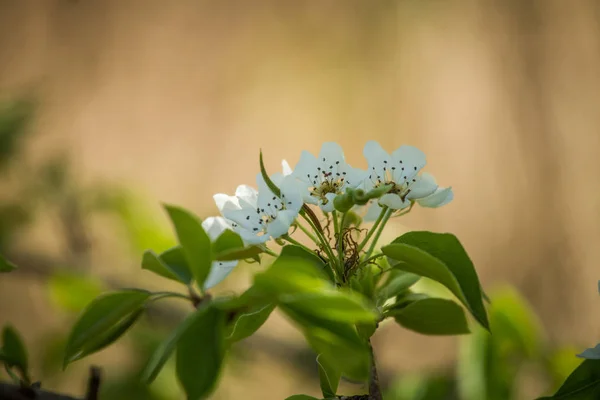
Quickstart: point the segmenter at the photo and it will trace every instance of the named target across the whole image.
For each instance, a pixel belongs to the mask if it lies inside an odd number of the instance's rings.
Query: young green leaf
[[[209,237],[202,227],[201,222],[197,217],[190,212],[180,207],[165,204],[165,208],[173,224],[184,255],[188,265],[198,285],[202,287],[210,271],[212,263],[212,245]]]
[[[369,364],[369,352],[365,341],[360,338],[354,325],[327,320],[310,314],[306,314],[301,310],[296,310],[286,305],[280,305],[281,311],[299,325],[307,340],[315,352],[329,361],[332,367],[340,371],[343,375],[355,380],[363,380],[368,376]]]
[[[205,303],[205,305],[201,305],[195,312],[191,314],[182,322],[178,326],[169,336],[166,340],[161,343],[154,351],[142,373],[142,380],[148,384],[154,381],[175,349],[179,340],[182,336],[191,326],[195,324],[197,320],[202,318],[207,311],[210,303]]]
[[[457,335],[469,333],[469,329],[465,314],[462,308],[454,302],[450,300],[435,298],[426,298],[410,303],[406,306],[398,309],[392,309],[386,314],[395,318],[396,322],[407,329],[426,335]]]
[[[13,271],[13,270],[17,269],[17,266],[12,263],[5,258],[1,255],[0,256],[0,273]]]
[[[82,350],[71,362],[81,359],[89,355],[99,351],[107,347],[113,343],[126,333],[135,323],[140,318],[144,311],[142,307],[120,321],[109,329],[102,335],[94,339],[90,340]]]
[[[28,358],[26,348],[20,336],[16,330],[9,325],[4,327],[2,335],[2,349],[4,356],[3,358],[7,361],[9,367],[15,366],[22,371],[22,373],[26,375],[28,370]]]
[[[176,371],[178,379],[185,391],[189,400],[197,400],[206,398],[214,389],[219,377],[225,353],[224,332],[225,315],[223,311],[213,307],[209,307],[200,313],[183,333],[178,342],[176,353]]]
[[[600,360],[586,359],[572,372],[556,393],[552,396],[541,398],[537,400],[551,400],[555,399],[566,400],[588,400],[600,398]]]
[[[320,354],[316,359],[319,371],[320,385],[322,393],[325,398],[332,398],[336,397],[337,390],[341,376],[341,372],[334,367],[328,360]]]
[[[191,275],[184,264],[179,263],[177,264],[168,264],[159,256],[151,250],[144,251],[142,262],[142,269],[148,270],[168,279],[180,282],[185,284],[189,284],[191,280]],[[175,251],[171,250],[171,255]]]
[[[362,297],[354,292],[334,290],[304,293],[287,294],[279,296],[279,301],[287,306],[304,313],[332,321],[347,322],[347,323],[374,322],[377,316],[374,310],[369,307]]]
[[[253,259],[256,261],[261,261],[258,257],[263,251],[260,247],[256,246],[248,246],[250,247],[245,247],[226,250],[216,254],[214,258],[217,261],[230,261],[248,259]]]
[[[333,272],[322,259],[315,254],[297,245],[287,245],[283,247],[280,255],[276,261],[280,263],[288,262],[296,260],[306,262],[312,265],[317,270],[325,274],[332,283],[334,280]]]
[[[129,289],[110,293],[97,298],[86,307],[75,324],[71,332],[65,349],[64,368],[71,362],[105,347],[124,333],[136,320],[132,316],[139,312],[152,294],[146,291]]]
[[[376,291],[376,298],[380,304],[381,303],[388,299],[399,295],[403,292],[407,290],[412,286],[419,281],[421,277],[418,275],[398,270],[389,271],[391,275],[389,280]]]
[[[266,321],[276,306],[273,304],[261,305],[263,304],[253,307],[250,310],[237,314],[233,322],[229,324],[228,328],[230,332],[226,339],[231,343],[239,341],[248,337],[255,333]]]
[[[165,251],[159,255],[161,262],[168,266],[168,269],[177,277],[177,281],[181,282],[187,285],[191,284],[193,277],[188,263],[182,247],[179,245]]]
[[[472,263],[466,252],[456,237],[450,234],[443,234],[428,232],[409,232],[393,241],[391,245],[383,246],[382,251],[388,257],[401,262],[394,265],[395,268],[430,278],[437,281],[447,287],[467,308],[479,323],[489,331],[489,324],[486,311],[483,303],[480,283]]]
[[[274,183],[270,178],[265,168],[263,158],[262,151],[260,151],[259,158],[260,170],[262,177],[270,190],[278,197],[281,197],[281,192],[280,190]]]
[[[214,254],[218,254],[223,252],[227,252],[233,249],[239,249],[244,247],[243,241],[239,235],[231,230],[227,229],[214,241],[213,246],[213,250]]]

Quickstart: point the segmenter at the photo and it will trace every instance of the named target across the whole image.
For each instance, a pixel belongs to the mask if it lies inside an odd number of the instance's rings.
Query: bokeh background
[[[204,217],[215,214],[212,194],[233,191],[238,183],[254,183],[260,148],[272,172],[284,157],[294,166],[303,148],[317,153],[322,141],[338,141],[353,166],[366,167],[361,147],[372,138],[391,150],[405,143],[420,147],[428,156],[427,170],[455,190],[455,202],[439,210],[418,209],[389,226],[389,239],[409,229],[447,231],[457,234],[473,258],[486,290],[499,299],[497,311],[508,317],[530,313],[531,324],[518,335],[490,339],[478,332],[467,338],[424,337],[385,323],[373,339],[389,399],[528,399],[552,391],[578,362],[574,355],[600,339],[598,292],[600,245],[600,2],[593,0],[318,1],[0,0],[0,179],[0,251],[22,268],[0,278],[0,323],[16,325],[29,345],[35,376],[48,388],[82,395],[90,363],[104,367],[104,389],[115,398],[181,399],[171,365],[149,389],[139,385],[136,375],[152,350],[188,309],[176,303],[154,311],[118,345],[60,371],[60,348],[79,309],[97,293],[108,288],[134,286],[162,289],[165,282],[140,268],[141,252],[148,247],[161,251],[175,242],[160,202],[177,203]],[[241,343],[233,352],[215,399],[282,399],[294,393],[319,394],[315,359],[297,331],[283,318],[275,314],[256,336]],[[217,291],[244,289],[259,266],[243,265]],[[492,376],[483,364],[492,357],[500,357],[507,372]],[[362,391],[350,383],[343,384],[349,394]],[[505,395],[495,385],[509,388]]]

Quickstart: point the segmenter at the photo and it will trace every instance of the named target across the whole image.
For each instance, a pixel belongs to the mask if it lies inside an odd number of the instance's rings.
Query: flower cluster
[[[268,178],[279,189],[276,193],[265,180],[262,174],[257,175],[257,189],[246,185],[239,185],[234,195],[216,194],[214,199],[222,217],[210,217],[210,235],[216,237],[226,229],[233,229],[248,245],[262,245],[270,239],[276,239],[286,235],[305,205],[317,205],[325,213],[336,212],[334,199],[352,190],[367,193],[384,187],[383,194],[363,205],[354,208],[368,208],[364,218],[373,220],[388,209],[392,214],[410,207],[415,203],[425,207],[439,207],[449,203],[453,198],[452,188],[440,188],[431,174],[420,172],[426,164],[425,154],[415,147],[403,145],[389,155],[376,141],[369,141],[365,146],[363,153],[368,163],[368,170],[356,169],[347,163],[341,146],[333,142],[324,143],[317,157],[305,150],[293,171],[286,161],[282,162],[282,173],[276,173]],[[225,278],[238,262],[226,262],[213,266],[207,288],[213,286]]]

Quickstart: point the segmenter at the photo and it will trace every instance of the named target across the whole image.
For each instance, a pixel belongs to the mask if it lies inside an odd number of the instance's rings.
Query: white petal
[[[320,208],[325,212],[332,212],[334,209],[334,199],[337,195],[334,193],[327,193],[325,196],[327,200],[327,204],[320,204]]]
[[[373,188],[373,184],[378,181],[386,181],[386,172],[391,168],[391,158],[388,153],[384,150],[378,142],[374,141],[368,141],[364,148],[363,153],[368,162],[368,170],[366,174],[365,182],[364,186],[365,190],[369,190]]]
[[[437,183],[435,179],[432,175],[427,173],[423,173],[422,175],[414,178],[415,182],[411,183],[409,187],[410,191],[406,197],[409,199],[418,199],[426,197],[434,193],[438,187]]]
[[[284,176],[290,175],[293,172],[288,162],[284,159],[283,161],[282,159],[282,172]]]
[[[260,244],[264,243],[269,240],[269,235],[265,234],[263,231],[259,232],[260,234],[243,229],[235,229],[235,232],[239,234],[245,243],[251,245]]]
[[[403,201],[399,195],[387,193],[382,196],[379,200],[379,204],[386,206],[392,209],[397,210],[403,209],[409,206],[410,202],[406,200]]]
[[[226,278],[236,266],[238,263],[238,261],[226,261],[224,262],[213,262],[208,276],[203,285],[205,290],[209,289],[215,286]]]
[[[284,210],[277,214],[276,219],[269,223],[267,229],[268,234],[273,238],[277,238],[287,233],[292,223],[296,219],[297,213],[293,211],[289,210]]]
[[[230,225],[227,222],[224,218],[218,216],[216,217],[209,217],[205,219],[202,223],[202,227],[206,232],[212,241],[216,240],[225,230],[231,229]]]
[[[367,209],[367,210],[363,218],[364,223],[365,222],[373,222],[378,218],[382,211],[382,207],[379,205],[377,201],[371,201],[371,202],[364,206],[363,207]]]
[[[341,146],[334,142],[325,142],[322,146],[318,158],[320,163],[323,163],[327,165],[334,165],[344,162],[344,154]]]
[[[256,208],[257,204],[257,200],[258,194],[257,190],[247,185],[239,185],[236,190],[235,194],[241,207],[249,207]]]
[[[238,198],[224,194],[219,193],[214,195],[213,198],[220,212],[222,213],[226,210],[240,209]]]
[[[308,193],[308,189],[305,183],[300,182],[293,175],[289,175],[284,177],[281,183],[280,187],[282,196],[281,200],[285,208],[297,212],[299,211],[303,204],[303,198],[302,194]]]
[[[431,195],[425,198],[417,200],[418,204],[424,207],[435,208],[440,207],[449,203],[453,200],[454,196],[451,186],[447,188],[439,188]]]
[[[227,219],[235,223],[243,228],[252,232],[257,232],[263,229],[259,222],[260,218],[259,214],[257,214],[255,209],[244,208],[239,210],[225,210],[222,215]]]
[[[344,188],[347,187],[356,188],[362,186],[368,174],[367,171],[360,169],[347,166],[346,165],[345,171],[346,173],[344,181]]]
[[[278,187],[282,186],[281,185],[281,183],[284,177],[284,174],[280,173],[275,173],[270,176],[271,181]]]
[[[297,164],[292,174],[292,175],[301,180],[312,184],[319,179],[319,174],[317,169],[318,165],[317,159],[312,154],[307,151],[302,151],[299,162]]]
[[[395,167],[392,172],[395,182],[399,184],[403,183],[413,178],[426,164],[426,158],[424,153],[420,150],[413,146],[403,145],[392,153],[392,159],[393,167]]]

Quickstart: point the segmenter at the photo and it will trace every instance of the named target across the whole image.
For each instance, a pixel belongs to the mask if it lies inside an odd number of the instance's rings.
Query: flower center
[[[341,194],[341,189],[343,185],[344,178],[332,179],[329,175],[329,177],[326,176],[324,180],[317,186],[310,188],[310,195],[319,199],[323,204],[327,204],[329,200],[327,199],[326,195],[330,193]]]

